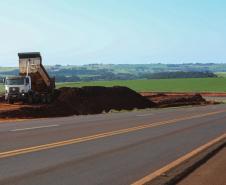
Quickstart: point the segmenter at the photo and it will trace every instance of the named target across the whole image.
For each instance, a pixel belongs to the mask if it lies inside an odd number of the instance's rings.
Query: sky
[[[11,0],[3,1],[0,1],[0,66],[18,66],[18,61],[17,52],[31,52],[36,51],[41,52],[44,64],[49,65],[59,64],[64,65],[77,65],[93,63],[115,64],[128,63],[134,64],[149,63],[181,63],[194,62],[208,63],[206,62],[222,63],[226,62],[226,0],[38,0]]]

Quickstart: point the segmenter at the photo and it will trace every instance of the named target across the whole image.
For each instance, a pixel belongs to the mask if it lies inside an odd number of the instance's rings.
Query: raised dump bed
[[[19,58],[19,70],[20,76],[30,76],[31,78],[32,84],[31,89],[35,92],[40,92],[38,93],[47,92],[51,92],[54,90],[55,86],[55,79],[50,77],[42,64],[42,58],[39,52],[35,52],[31,53],[20,53],[18,54]]]

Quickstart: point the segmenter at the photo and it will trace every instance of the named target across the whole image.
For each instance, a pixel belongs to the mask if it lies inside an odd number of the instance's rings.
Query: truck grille
[[[19,92],[19,87],[10,87],[9,89],[9,93],[14,94],[20,93]]]

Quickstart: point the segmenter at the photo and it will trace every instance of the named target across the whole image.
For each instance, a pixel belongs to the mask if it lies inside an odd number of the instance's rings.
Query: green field
[[[191,78],[189,79],[174,79],[152,80],[141,80],[119,81],[102,81],[92,82],[70,83],[59,83],[58,82],[57,87],[73,87],[92,86],[115,86],[119,85],[122,86],[126,86],[137,91],[153,91],[162,92],[166,91],[189,92],[221,92],[226,92],[226,78]],[[0,85],[0,91],[3,91],[3,85]]]
[[[92,82],[70,83],[59,83],[58,82],[57,87],[72,87],[93,86],[114,86],[118,85],[122,86],[126,86],[137,91],[155,91],[162,92],[166,91],[191,92],[202,92],[200,91],[207,92],[226,92],[226,78],[191,78],[189,79],[173,79],[151,80],[140,80],[118,81],[104,81]]]

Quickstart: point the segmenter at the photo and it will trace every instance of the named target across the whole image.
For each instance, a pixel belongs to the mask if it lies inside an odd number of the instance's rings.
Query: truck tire
[[[14,103],[13,99],[9,98],[8,98],[7,102],[9,103],[7,104],[14,104]]]
[[[46,98],[46,103],[49,104],[52,102],[52,96],[51,95],[47,95]]]
[[[28,96],[28,102],[29,104],[33,104],[33,97],[30,93]]]
[[[34,104],[39,103],[40,103],[40,99],[39,96],[35,95],[33,97],[33,102]]]
[[[41,102],[44,104],[48,103],[47,102],[47,98],[46,95],[43,95],[41,98]]]

